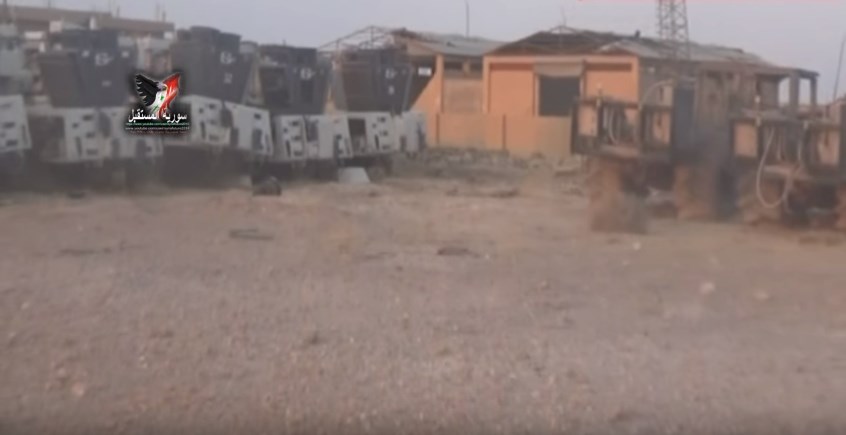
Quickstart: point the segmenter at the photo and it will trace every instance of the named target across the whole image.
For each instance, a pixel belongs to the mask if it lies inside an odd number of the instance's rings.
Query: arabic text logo
[[[161,81],[155,81],[141,74],[136,75],[135,80],[136,90],[149,115],[154,115],[157,119],[162,120],[168,115],[170,105],[178,94],[180,75],[177,73],[170,76]]]
[[[172,110],[172,106],[179,92],[181,75],[177,72],[160,81],[153,80],[142,74],[136,74],[134,80],[134,88],[140,100],[138,105],[131,113],[126,125],[127,131],[143,133],[179,133],[187,131],[189,127],[187,114],[176,113]]]

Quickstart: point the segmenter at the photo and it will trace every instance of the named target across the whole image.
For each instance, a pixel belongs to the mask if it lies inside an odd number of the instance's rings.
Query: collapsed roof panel
[[[392,31],[392,34],[398,41],[409,42],[421,45],[432,53],[448,56],[471,57],[480,57],[494,50],[503,44],[502,42],[476,37],[472,37],[454,34],[445,34],[426,32],[417,32],[404,29],[401,29]]]
[[[391,47],[404,48],[408,44],[412,44],[423,49],[432,55],[456,56],[461,57],[480,57],[502,45],[502,42],[484,38],[452,34],[413,31],[403,28],[390,28],[374,26],[370,26],[347,35],[320,47],[321,52],[335,52],[362,49],[373,49]]]
[[[115,30],[125,32],[151,34],[162,34],[174,31],[174,24],[170,22],[121,18],[105,12],[74,10],[51,7],[42,7],[15,5],[9,5],[7,11],[1,11],[0,15],[5,15],[9,20],[23,24],[38,23],[45,27],[51,22],[62,21],[74,23],[87,28],[92,21],[96,22],[98,28]]]
[[[568,27],[557,27],[550,30],[536,33],[514,42],[506,44],[491,52],[492,55],[579,55],[602,54],[629,54],[645,59],[660,60],[671,59],[676,48],[673,42],[642,36],[638,34],[631,35],[576,29]],[[735,48],[709,44],[689,42],[690,61],[699,63],[724,64],[739,64],[785,70],[754,54]]]

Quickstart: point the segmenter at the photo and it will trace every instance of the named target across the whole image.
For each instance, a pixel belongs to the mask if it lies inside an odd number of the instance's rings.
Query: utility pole
[[[834,88],[832,99],[832,102],[836,100],[838,96],[840,76],[841,76],[843,59],[844,53],[844,48],[846,48],[846,35],[845,33],[841,42],[839,55],[838,60],[838,64],[836,72]]]
[[[686,4],[686,0],[657,0],[657,16],[658,32],[659,38],[670,43],[671,47],[671,59],[678,64],[690,59],[689,44],[689,30]]]

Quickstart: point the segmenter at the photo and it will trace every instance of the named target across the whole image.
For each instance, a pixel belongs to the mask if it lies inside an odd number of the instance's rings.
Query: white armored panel
[[[397,152],[398,148],[398,144],[396,141],[396,126],[392,117],[389,113],[374,113],[370,115],[369,123],[371,135],[373,142],[374,149],[380,154]]]
[[[273,160],[279,162],[290,162],[308,160],[326,160],[343,159],[352,157],[352,150],[349,130],[347,122],[347,117],[341,114],[332,114],[330,115],[313,115],[309,116],[287,115],[278,116],[273,118],[274,128],[274,139],[276,150]]]
[[[30,149],[32,143],[29,129],[27,121],[27,114],[22,96],[13,95],[15,96],[0,96],[0,154],[15,153],[19,153]]]
[[[109,149],[99,133],[98,123],[99,119],[96,109],[78,108],[56,108],[46,105],[34,105],[27,108],[33,134],[42,148],[42,153],[41,157],[44,161],[52,163],[69,163],[100,162],[108,157]]]
[[[295,115],[281,115],[273,118],[274,132],[274,143],[275,151],[273,157],[273,161],[278,162],[287,162],[302,161],[307,158],[306,145],[306,121],[304,117]]]
[[[347,159],[352,157],[352,151],[348,125],[346,117],[342,115],[332,114],[328,115],[317,115],[305,117],[305,123],[309,132],[307,146],[307,155],[309,159],[318,160],[330,160]]]
[[[270,113],[265,109],[230,103],[225,107],[233,112],[233,125],[235,129],[235,133],[234,137],[235,141],[234,145],[237,149],[254,157],[263,158],[269,158],[275,153],[272,145]]]
[[[166,136],[164,140],[165,146],[180,146],[202,148],[222,148],[230,146],[232,134],[232,129],[223,125],[232,125],[232,117],[224,118],[222,102],[206,97],[192,95],[179,98],[180,108],[188,108],[188,121],[191,127],[188,133],[180,135]]]
[[[356,156],[371,156],[391,153],[396,150],[396,140],[395,123],[392,116],[386,112],[348,112],[347,116],[353,152]]]
[[[109,121],[110,127],[107,131],[103,131],[103,138],[107,143],[109,149],[108,158],[116,160],[155,159],[163,156],[163,142],[161,136],[157,135],[132,134],[127,132],[125,127],[127,119],[127,108],[123,107],[102,109],[102,111]]]
[[[416,153],[421,151],[427,147],[427,133],[426,117],[425,113],[417,112],[407,112],[394,117],[396,137],[396,142],[398,145],[398,150],[403,153]]]
[[[189,134],[166,136],[164,142],[166,146],[182,146],[198,148],[234,149],[253,156],[268,157],[273,153],[270,118],[269,112],[263,109],[232,103],[226,103],[207,97],[192,95],[179,98],[179,108],[188,108]]]
[[[28,107],[29,116],[35,128],[32,133],[37,136],[42,148],[41,158],[46,162],[63,164],[86,163],[97,163],[114,160],[155,159],[163,154],[163,140],[157,136],[145,136],[127,133],[125,129],[128,109],[124,107],[118,107],[98,109],[86,108],[58,108],[42,105]]]

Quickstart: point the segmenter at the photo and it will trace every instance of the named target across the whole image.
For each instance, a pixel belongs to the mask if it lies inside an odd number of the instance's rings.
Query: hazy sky
[[[258,42],[286,42],[293,45],[317,46],[371,24],[392,27],[402,26],[415,30],[463,33],[465,24],[465,0],[165,0],[168,18],[179,26],[208,25],[238,33]],[[823,101],[831,98],[840,44],[846,32],[846,0],[688,0],[691,38],[698,41],[735,46],[760,55],[772,62],[789,66],[800,66],[821,72],[820,96]],[[471,34],[509,41],[560,24],[565,16],[568,26],[628,33],[639,29],[645,34],[655,34],[655,0],[469,0],[471,11]],[[112,0],[121,6],[121,15],[142,18],[153,18],[156,1]],[[108,9],[109,0],[52,0],[56,7]],[[45,5],[47,0],[10,0],[14,4]],[[846,79],[842,79],[840,94],[846,89]]]

